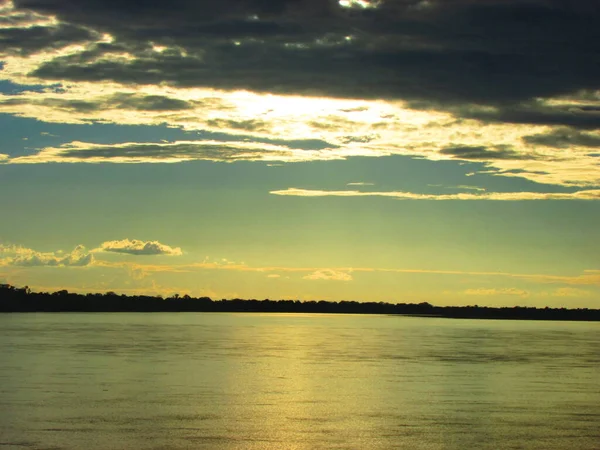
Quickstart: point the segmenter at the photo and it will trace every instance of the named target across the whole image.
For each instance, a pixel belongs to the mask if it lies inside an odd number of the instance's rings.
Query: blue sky
[[[212,297],[284,298],[465,304],[600,307],[599,209],[600,86],[594,77],[598,30],[591,25],[598,12],[585,0],[566,5],[550,1],[456,2],[417,1],[343,2],[327,6],[303,0],[304,8],[284,0],[264,3],[229,1],[231,7],[205,14],[203,2],[156,3],[154,10],[126,2],[94,2],[75,12],[66,1],[53,0],[41,4],[24,0],[0,3],[0,187],[0,281],[42,290],[207,295]],[[467,31],[459,36],[453,30],[458,23]],[[131,13],[138,19],[134,27],[127,24]],[[193,28],[188,17],[202,17]]]

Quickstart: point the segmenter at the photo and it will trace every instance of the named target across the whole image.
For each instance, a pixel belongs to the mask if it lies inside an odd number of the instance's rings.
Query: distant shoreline
[[[64,290],[52,293],[33,293],[27,287],[19,288],[6,284],[0,284],[0,313],[37,312],[216,312],[303,313],[372,314],[399,315],[421,317],[512,320],[591,321],[600,321],[600,309],[582,309],[521,307],[449,306],[435,306],[425,302],[416,304],[412,303],[360,302],[354,301],[323,301],[232,299],[213,300],[208,297],[195,297],[174,295],[167,298],[152,296],[127,296],[110,292],[103,294],[75,294]]]

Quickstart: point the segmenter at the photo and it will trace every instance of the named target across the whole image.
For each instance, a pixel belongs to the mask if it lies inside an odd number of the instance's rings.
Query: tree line
[[[600,321],[600,310],[584,308],[574,309],[561,308],[509,307],[491,307],[474,305],[466,306],[434,306],[426,302],[418,303],[400,303],[315,300],[311,301],[289,300],[226,299],[214,300],[208,297],[193,297],[175,294],[169,297],[138,295],[120,295],[114,292],[79,294],[61,290],[53,293],[43,292],[32,292],[27,286],[20,288],[7,284],[0,284],[0,312],[266,312],[311,313],[366,314],[390,314],[455,318],[505,319],[598,321]]]

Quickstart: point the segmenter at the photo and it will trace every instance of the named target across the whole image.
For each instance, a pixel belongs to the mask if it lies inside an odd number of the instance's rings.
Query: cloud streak
[[[474,288],[472,289],[468,289],[464,291],[464,295],[484,297],[491,296],[515,296],[525,298],[529,297],[531,294],[531,292],[526,290],[514,288]]]
[[[516,288],[477,288],[467,289],[461,293],[469,296],[482,297],[513,296],[527,298],[533,297],[538,298],[546,298],[550,297],[561,298],[582,298],[591,297],[595,294],[589,290],[579,288],[567,287],[561,287],[550,291],[546,290],[537,291],[527,290]]]
[[[519,279],[539,283],[574,285],[600,285],[600,270],[586,270],[578,275],[567,275],[535,274],[488,271],[473,271],[434,269],[365,267],[301,267],[279,266],[252,266],[242,263],[202,262],[187,264],[144,264],[128,261],[118,262],[97,260],[96,265],[109,268],[125,268],[143,273],[158,273],[162,272],[187,273],[204,270],[217,270],[251,272],[265,274],[305,274],[313,279],[319,279],[336,278],[342,281],[350,281],[348,277],[352,278],[352,274],[374,273],[428,275],[482,277],[487,278],[494,277]]]
[[[339,191],[317,190],[294,188],[290,188],[283,190],[274,190],[269,193],[282,196],[315,197],[387,197],[402,200],[435,200],[439,201],[460,200],[514,201],[537,200],[600,200],[600,189],[584,190],[568,193],[519,192],[492,192],[470,193],[442,194],[422,194],[409,192],[395,191],[371,192],[367,191],[345,190]]]
[[[214,141],[199,141],[182,141],[162,143],[127,143],[110,145],[96,144],[81,142],[72,142],[59,147],[48,147],[33,155],[16,157],[6,161],[11,164],[70,163],[170,163],[199,160],[225,162],[244,161],[279,161],[292,162],[341,159],[359,154],[359,151],[343,150],[336,151],[316,150],[308,150],[301,148],[293,148],[283,145],[237,141],[232,142]],[[364,151],[363,156],[368,155],[372,152]]]

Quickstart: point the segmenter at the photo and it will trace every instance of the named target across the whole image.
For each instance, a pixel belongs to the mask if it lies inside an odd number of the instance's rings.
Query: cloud
[[[533,274],[520,276],[520,278],[527,279],[532,281],[550,283],[557,283],[571,285],[600,285],[600,270],[595,270],[584,270],[582,274],[576,276],[554,275],[537,275]]]
[[[0,58],[3,62],[0,77],[18,86],[39,86],[15,95],[0,95],[0,112],[50,122],[75,124],[106,123],[145,125],[167,124],[187,130],[245,135],[246,144],[228,142],[222,149],[210,148],[215,143],[179,142],[166,145],[125,142],[102,145],[94,143],[69,143],[18,159],[14,162],[176,162],[198,159],[225,161],[261,160],[289,162],[341,159],[350,157],[400,155],[437,160],[453,159],[477,162],[497,176],[521,177],[539,183],[587,187],[600,186],[600,167],[588,149],[596,147],[600,125],[600,10],[594,0],[479,1],[357,0],[343,2],[314,0],[246,0],[153,2],[88,0],[85,8],[75,8],[69,0],[16,0],[2,3],[0,18]],[[303,140],[308,148],[292,144]]]
[[[346,197],[387,197],[405,200],[483,200],[506,201],[533,200],[600,200],[600,189],[588,190],[584,190],[568,193],[518,192],[496,192],[474,193],[438,194],[420,194],[416,193],[395,191],[379,192],[370,192],[351,190],[339,191],[314,190],[294,188],[287,188],[289,189],[271,191],[270,193],[275,195],[309,197],[323,197],[327,196]]]
[[[347,272],[330,269],[321,269],[313,272],[304,276],[303,279],[312,280],[322,280],[345,281],[350,281],[354,278]]]
[[[550,296],[559,297],[589,297],[595,294],[589,290],[569,287],[559,288],[554,290],[549,293]]]
[[[268,128],[268,123],[264,121],[255,119],[242,120],[220,119],[212,119],[206,122],[210,126],[218,128],[224,128],[237,130],[254,131],[259,131]]]
[[[481,277],[488,278],[493,277],[518,279],[538,283],[570,285],[600,286],[600,270],[590,269],[576,275],[558,275],[527,273],[495,272],[491,271],[470,271],[435,269],[405,268],[353,267],[297,267],[275,266],[253,266],[242,263],[224,263],[217,261],[211,262],[207,261],[187,264],[151,264],[128,261],[110,261],[96,260],[95,265],[104,267],[119,268],[125,268],[131,271],[139,271],[145,273],[158,272],[189,273],[204,270],[219,270],[248,272],[264,274],[303,273],[317,278],[331,276],[343,279],[349,277],[351,273],[376,273],[418,275],[435,275],[467,277]]]
[[[499,289],[495,288],[479,288],[475,289],[468,289],[463,292],[465,295],[476,296],[517,296],[522,298],[526,298],[532,295],[530,291],[514,288],[503,288]]]
[[[535,297],[538,298],[557,297],[580,298],[590,297],[594,295],[592,291],[585,289],[569,287],[562,287],[557,289],[549,290],[533,291],[514,288],[480,288],[468,289],[462,292],[464,295],[484,297],[493,296],[515,296],[523,298]]]
[[[539,183],[575,186],[600,186],[600,167],[588,147],[572,145],[567,148],[557,148],[528,143],[522,137],[537,131],[539,135],[547,131],[547,127],[497,124],[484,126],[473,121],[458,121],[451,115],[439,112],[410,110],[399,103],[375,102],[276,96],[241,93],[175,91],[162,87],[146,87],[139,91],[129,91],[111,86],[102,86],[103,95],[80,86],[63,93],[53,88],[42,91],[0,96],[0,112],[34,118],[38,120],[82,124],[94,121],[135,125],[156,125],[165,123],[191,131],[203,129],[202,139],[152,143],[128,142],[115,143],[69,142],[56,147],[41,148],[32,154],[18,154],[11,160],[3,159],[3,163],[37,163],[54,162],[171,163],[191,160],[291,162],[340,160],[356,156],[380,157],[398,155],[436,160],[456,159],[481,163],[484,171],[493,171],[496,176],[519,176]],[[368,142],[344,142],[348,132],[374,126],[382,127],[378,132],[379,137]]]
[[[186,110],[193,108],[194,103],[162,95],[147,95],[123,92],[119,92],[105,97],[96,98],[92,100],[73,99],[57,97],[51,97],[19,95],[14,95],[4,99],[2,103],[5,107],[30,105],[40,107],[46,107],[61,110],[87,114],[107,110],[118,110],[127,109],[135,111],[152,111],[157,112]]]
[[[348,185],[346,186],[373,186],[374,184],[375,183],[367,182],[350,182],[346,184]]]
[[[106,241],[97,248],[88,251],[84,245],[78,245],[70,252],[65,252],[61,250],[52,252],[42,252],[21,246],[0,244],[0,266],[38,267],[42,266],[55,267],[68,267],[101,266],[107,267],[112,265],[95,257],[102,252],[124,253],[134,255],[169,255],[178,256],[183,254],[181,248],[168,246],[157,241],[146,241],[123,239],[125,240]],[[224,264],[231,264],[226,260]]]
[[[487,104],[503,104],[598,87],[598,12],[592,0],[576,0],[567,4],[550,1],[526,2],[511,0],[484,3],[475,1],[433,2],[425,9],[422,2],[382,0],[372,8],[344,8],[341,3],[315,0],[246,1],[226,0],[216,6],[215,2],[182,0],[166,3],[141,4],[132,0],[118,2],[94,0],[86,1],[86,8],[74,8],[67,0],[15,0],[16,12],[31,11],[44,16],[55,16],[60,25],[106,33],[114,40],[106,47],[80,51],[75,57],[57,57],[40,65],[32,74],[45,79],[80,81],[112,80],[122,83],[158,84],[162,82],[177,86],[211,87],[224,89],[350,97],[435,99],[444,102],[473,102]],[[71,32],[47,41],[48,46],[80,41],[88,37]],[[128,51],[129,58],[113,59],[103,56],[116,48]],[[11,41],[11,48],[23,51],[31,47],[27,39]]]
[[[447,186],[444,188],[449,189],[450,189],[470,190],[482,192],[486,191],[486,189],[481,187],[468,185],[459,185],[455,186]]]
[[[22,56],[28,56],[42,50],[59,49],[76,43],[91,42],[99,38],[99,34],[83,27],[66,24],[50,24],[43,26],[35,24],[15,23],[10,25],[27,25],[19,27],[17,26],[13,27],[7,26],[5,21],[5,27],[0,26],[0,42],[2,42],[3,53],[8,54],[16,54]]]
[[[70,253],[58,252],[40,252],[27,248],[19,246],[8,246],[0,244],[0,265],[5,266],[13,266],[34,267],[39,266],[62,267],[80,267],[92,265],[94,261],[94,255],[87,251],[84,246],[78,245]]]
[[[444,155],[450,155],[457,159],[472,160],[487,160],[510,159],[516,160],[521,159],[534,159],[530,154],[522,154],[506,146],[497,146],[491,149],[481,146],[457,146],[455,147],[447,147],[440,150],[440,153]]]
[[[563,100],[550,98],[539,98],[519,103],[503,103],[492,106],[470,103],[442,104],[434,101],[410,101],[409,103],[413,108],[426,110],[440,108],[450,112],[464,119],[474,119],[486,124],[500,123],[568,127],[576,129],[596,129],[600,127],[600,111],[597,98],[588,102],[580,102],[577,97],[580,92],[573,92],[571,96]]]
[[[107,252],[124,253],[134,255],[165,255],[178,256],[182,255],[182,250],[178,247],[171,247],[156,241],[147,241],[123,239],[124,240],[107,241],[102,243],[97,250]]]
[[[523,139],[526,143],[558,148],[567,148],[571,146],[579,146],[596,148],[600,146],[600,135],[596,133],[597,134],[588,133],[568,128],[561,128],[550,131],[551,132],[524,136]]]
[[[307,150],[300,148],[291,148],[283,145],[237,141],[233,142],[199,140],[197,141],[186,141],[150,143],[96,144],[75,141],[58,147],[48,147],[32,155],[15,157],[4,161],[13,164],[25,164],[54,162],[59,163],[168,163],[197,160],[202,160],[226,162],[241,161],[285,161],[290,162],[341,159],[357,153],[344,150],[335,151]]]

